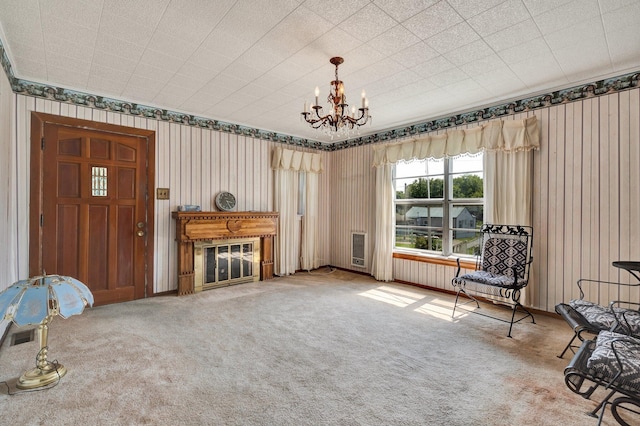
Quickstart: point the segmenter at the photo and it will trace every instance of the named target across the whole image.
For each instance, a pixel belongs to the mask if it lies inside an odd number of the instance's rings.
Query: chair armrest
[[[461,269],[460,258],[456,258],[457,268],[456,274],[455,277],[457,278],[459,276]]]
[[[611,282],[598,280],[586,279],[580,279],[576,282],[580,292],[580,299],[582,300],[584,297],[584,292],[583,285],[594,285],[598,286],[605,285],[611,285],[631,287],[635,287],[640,286],[640,283],[631,284],[616,282]]]

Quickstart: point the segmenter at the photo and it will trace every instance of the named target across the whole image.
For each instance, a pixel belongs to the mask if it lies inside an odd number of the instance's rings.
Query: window
[[[479,241],[479,230],[483,222],[483,179],[482,154],[453,158],[418,160],[397,163],[394,170],[395,206],[396,217],[395,230],[395,248],[432,252],[445,255],[473,255],[477,253]]]

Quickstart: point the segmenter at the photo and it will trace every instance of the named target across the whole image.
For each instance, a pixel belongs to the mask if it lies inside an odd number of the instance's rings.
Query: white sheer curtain
[[[376,167],[376,213],[374,250],[372,264],[372,274],[378,281],[389,281],[393,280],[393,264],[392,253],[394,242],[394,231],[395,213],[393,205],[394,196],[392,180],[393,164],[387,163]]]
[[[278,147],[273,151],[272,166],[274,173],[274,209],[279,212],[279,230],[275,238],[274,271],[276,275],[287,275],[295,273],[299,266],[303,269],[311,269],[320,266],[317,252],[318,216],[318,175],[322,170],[321,154],[289,150]],[[306,201],[301,234],[298,212],[299,192],[299,172],[306,172]]]
[[[485,222],[528,225],[531,221],[532,167],[532,151],[539,148],[539,129],[536,116],[525,119],[505,121],[495,120],[471,129],[455,129],[439,135],[426,135],[406,142],[374,147],[374,167],[376,167],[376,231],[372,270],[372,275],[379,280],[390,280],[389,271],[392,258],[394,241],[393,234],[389,238],[389,231],[393,233],[394,225],[394,212],[389,213],[380,204],[388,197],[391,184],[391,172],[379,169],[391,169],[397,161],[419,159],[451,157],[466,153],[485,152],[484,176],[485,194]],[[387,205],[392,205],[392,197]],[[508,192],[505,187],[512,188]]]

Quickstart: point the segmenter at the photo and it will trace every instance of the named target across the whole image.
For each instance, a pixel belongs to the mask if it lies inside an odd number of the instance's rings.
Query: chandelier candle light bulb
[[[359,134],[359,128],[372,120],[369,114],[368,103],[364,90],[362,92],[362,107],[358,109],[360,115],[356,116],[356,109],[353,105],[350,111],[345,92],[344,83],[338,78],[338,67],[345,61],[340,57],[332,57],[329,62],[335,66],[335,80],[330,82],[330,89],[327,101],[329,104],[329,110],[325,116],[319,102],[319,86],[315,87],[315,105],[307,111],[305,102],[305,107],[300,116],[315,129],[321,130],[333,139],[335,136],[344,137],[348,137],[357,131]]]

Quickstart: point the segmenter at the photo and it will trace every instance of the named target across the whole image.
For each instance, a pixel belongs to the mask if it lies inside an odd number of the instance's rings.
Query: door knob
[[[143,237],[145,234],[146,233],[142,230],[139,230],[138,229],[137,234],[139,237]]]
[[[136,226],[137,226],[137,228],[141,229],[145,227],[145,223],[143,222],[138,222]]]

